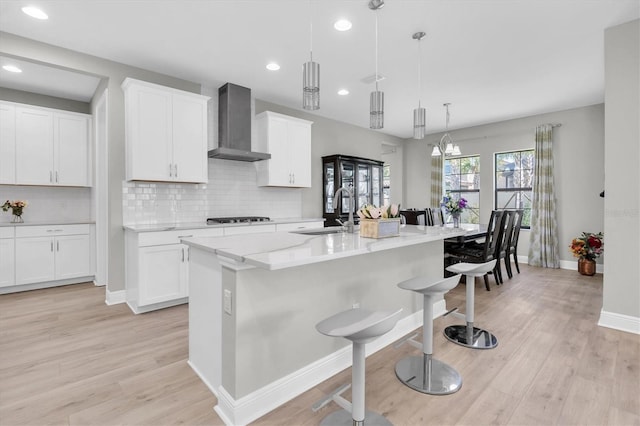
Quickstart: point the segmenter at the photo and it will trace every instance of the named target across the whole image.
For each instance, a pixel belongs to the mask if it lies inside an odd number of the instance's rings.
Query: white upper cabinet
[[[122,84],[125,96],[126,160],[126,180],[167,181],[202,183],[208,182],[207,157],[207,97],[128,78]]]
[[[16,175],[15,166],[15,150],[16,146],[15,133],[15,105],[0,102],[0,184],[15,184]]]
[[[53,116],[54,134],[54,148],[55,182],[57,185],[74,186],[91,186],[91,178],[90,167],[91,161],[90,156],[89,131],[90,129],[88,117],[69,113],[56,112]]]
[[[0,107],[1,120],[0,131],[0,183],[11,184],[77,186],[91,186],[90,131],[91,119],[89,115],[26,105],[1,102]]]
[[[276,113],[270,111],[266,111],[256,116],[257,144],[257,150],[263,152],[269,152],[272,159],[256,162],[259,186],[304,187],[311,187],[311,128],[312,122],[305,120]]]

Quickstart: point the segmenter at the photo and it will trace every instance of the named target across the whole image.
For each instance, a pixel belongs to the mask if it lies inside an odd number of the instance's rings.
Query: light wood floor
[[[487,293],[479,279],[476,285],[476,324],[494,332],[500,342],[496,349],[481,351],[467,349],[447,341],[439,330],[458,321],[449,317],[435,320],[435,357],[453,365],[463,376],[462,390],[450,396],[429,396],[412,391],[396,380],[393,365],[405,355],[419,353],[407,345],[398,350],[388,347],[367,358],[367,408],[382,413],[396,425],[527,425],[640,425],[640,336],[596,326],[602,302],[602,276],[584,277],[573,271],[542,269],[522,266],[522,274]],[[124,305],[105,306],[104,289],[88,284],[76,285],[0,296],[0,425],[126,425],[222,425],[212,408],[217,401],[187,365],[187,305],[136,316]],[[336,387],[351,380],[349,368],[256,421],[255,425],[316,425],[327,414],[337,408],[332,404],[315,414],[309,406]],[[448,307],[464,306],[464,285],[460,285],[446,296]]]

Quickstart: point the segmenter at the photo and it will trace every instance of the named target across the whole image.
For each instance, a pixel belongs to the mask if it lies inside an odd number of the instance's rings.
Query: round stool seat
[[[371,311],[357,308],[359,309],[350,309],[334,315],[316,324],[317,331],[328,336],[335,337],[342,337],[354,342],[363,343],[367,343],[384,334],[391,330],[395,325],[403,308],[393,311],[389,310],[381,311]]]
[[[466,263],[464,262],[451,265],[446,268],[447,271],[458,274],[463,274],[469,276],[475,277],[479,277],[483,276],[489,272],[493,270],[496,264],[496,259],[485,263]]]
[[[430,294],[435,295],[447,292],[457,286],[460,280],[461,275],[460,274],[434,282],[430,282],[424,277],[415,277],[397,284],[398,287],[402,289],[414,291],[423,294]]]

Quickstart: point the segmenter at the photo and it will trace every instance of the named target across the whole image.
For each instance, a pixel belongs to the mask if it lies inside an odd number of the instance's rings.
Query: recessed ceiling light
[[[338,94],[339,95],[344,96],[349,94],[349,91],[346,89],[341,89],[337,92]]]
[[[44,20],[48,19],[48,15],[43,11],[40,9],[36,7],[30,6],[26,6],[22,8],[22,11],[26,14],[32,17],[37,19]]]
[[[16,66],[12,65],[4,65],[2,68],[7,71],[9,72],[16,73],[21,73],[22,71],[21,69]]]
[[[348,20],[344,19],[340,19],[334,23],[334,28],[339,31],[347,31],[351,29],[352,27],[352,23]]]
[[[266,65],[266,67],[268,70],[275,71],[280,69],[280,67],[277,63],[273,62],[270,63]]]

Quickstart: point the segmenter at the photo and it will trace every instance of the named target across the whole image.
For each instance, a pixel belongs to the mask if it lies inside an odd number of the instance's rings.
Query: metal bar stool
[[[465,316],[455,312],[454,314],[466,319],[466,325],[456,325],[445,327],[444,334],[447,339],[462,346],[478,349],[490,349],[496,347],[498,343],[496,337],[488,331],[480,328],[474,327],[474,308],[475,286],[475,277],[482,277],[495,268],[496,263],[496,259],[483,263],[457,263],[447,267],[446,270],[453,273],[466,275],[466,309]]]
[[[459,373],[452,367],[447,364],[432,358],[433,350],[433,304],[437,296],[441,296],[458,285],[461,275],[457,275],[435,282],[430,282],[426,277],[416,277],[399,283],[398,288],[414,291],[423,295],[423,339],[422,344],[412,339],[417,333],[399,344],[406,342],[424,351],[422,356],[412,356],[404,358],[396,364],[395,371],[399,380],[412,389],[426,394],[441,395],[451,394],[458,391],[462,385],[462,379]]]
[[[346,425],[363,426],[366,419],[368,425],[392,425],[386,418],[378,414],[367,410],[365,414],[365,345],[390,331],[397,322],[402,309],[394,311],[370,311],[362,309],[351,309],[334,315],[318,323],[315,328],[321,333],[333,337],[342,337],[352,341],[353,352],[352,375],[352,384],[339,387],[331,394],[316,403],[312,408],[314,412],[319,410],[333,400],[343,408],[326,416],[320,424],[329,426],[340,425]],[[340,394],[345,391],[352,386],[352,402],[347,401]]]

